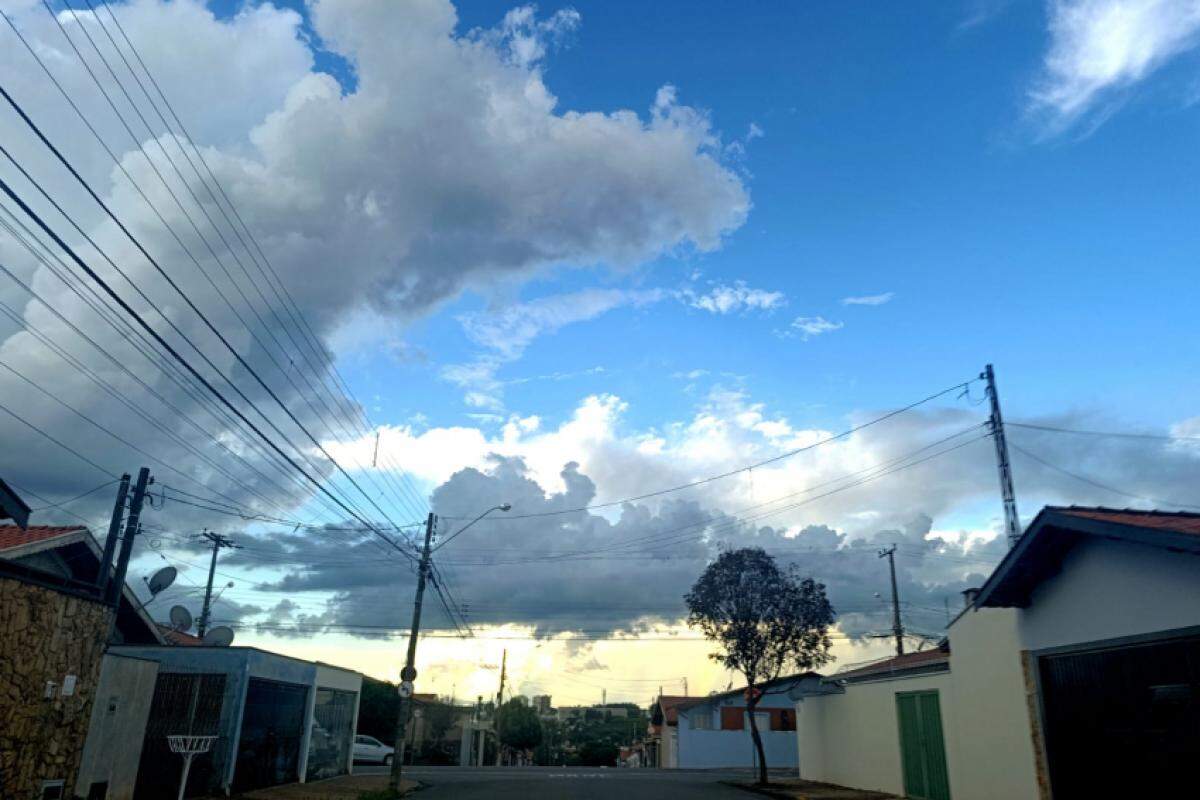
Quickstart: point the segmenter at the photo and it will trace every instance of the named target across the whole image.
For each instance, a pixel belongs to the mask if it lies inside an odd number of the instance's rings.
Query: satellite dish
[[[160,569],[151,576],[147,583],[151,595],[155,596],[173,584],[177,576],[177,571],[175,567],[171,566],[167,566]]]
[[[185,631],[191,628],[193,621],[192,615],[187,608],[181,605],[174,605],[169,612],[169,617],[173,628],[177,631]]]
[[[226,626],[219,626],[213,628],[206,633],[202,640],[205,645],[221,647],[228,646],[231,644],[234,638],[234,631],[230,628]]]

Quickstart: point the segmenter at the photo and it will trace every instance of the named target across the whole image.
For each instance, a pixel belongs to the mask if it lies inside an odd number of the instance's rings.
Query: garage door
[[[1169,797],[1178,786],[1195,785],[1196,765],[1200,758],[1200,636],[1191,638],[1043,657],[1039,660],[1047,758],[1055,800],[1104,797]]]

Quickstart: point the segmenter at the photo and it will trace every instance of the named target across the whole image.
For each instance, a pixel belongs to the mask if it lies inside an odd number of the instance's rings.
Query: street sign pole
[[[406,663],[400,674],[401,682],[399,689],[400,697],[394,749],[389,784],[391,791],[398,794],[401,786],[403,754],[406,726],[411,712],[414,683],[417,673],[415,666],[416,646],[420,625],[423,599],[429,568],[431,549],[431,541],[436,519],[434,514],[430,513],[427,518],[424,546],[418,570],[418,580],[413,612],[412,628],[408,645]]]

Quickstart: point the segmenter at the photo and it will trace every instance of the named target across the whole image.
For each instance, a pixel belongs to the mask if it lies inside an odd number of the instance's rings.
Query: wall
[[[797,704],[797,741],[800,778],[902,795],[904,791],[900,757],[899,730],[895,698],[896,693],[936,689],[939,693],[952,795],[957,800],[968,800],[955,789],[956,768],[952,753],[956,743],[947,720],[953,719],[955,705],[949,672],[908,678],[897,678],[850,684],[842,694],[815,695],[802,698]]]
[[[1031,650],[1189,627],[1200,624],[1200,557],[1132,543],[1083,537],[1081,541],[1066,554],[1059,574],[1041,584],[1033,593],[1030,606],[1022,612],[1019,628],[1023,648]],[[1148,591],[1147,576],[1152,576],[1152,590]]]
[[[957,741],[956,761],[951,765],[952,792],[956,800],[1002,800],[1037,797],[1036,767],[1028,698],[1018,634],[1019,617],[1024,613],[1017,610],[985,608],[966,612],[955,621],[949,630],[955,701],[953,727],[947,728],[947,737]]]
[[[720,730],[720,707],[745,707],[746,700],[739,695],[706,703],[679,712],[678,741],[678,766],[683,768],[742,767],[756,767],[757,758],[747,720],[742,731]],[[768,768],[795,768],[797,764],[796,733],[789,731],[771,731],[760,716],[760,731]],[[759,702],[758,709],[779,708],[793,709],[793,700],[785,694],[768,694]],[[692,729],[692,720],[700,715],[709,716],[712,730]]]
[[[0,798],[39,797],[42,780],[63,779],[66,793],[74,785],[94,699],[111,612],[108,607],[82,594],[43,587],[6,573],[0,575]],[[75,675],[74,692],[64,697],[63,684],[66,676]],[[46,698],[47,681],[55,682],[53,697]]]
[[[147,720],[150,710],[158,669],[156,662],[108,654],[104,656],[78,777],[74,789],[77,797],[87,797],[92,782],[108,782],[107,800],[132,800]]]

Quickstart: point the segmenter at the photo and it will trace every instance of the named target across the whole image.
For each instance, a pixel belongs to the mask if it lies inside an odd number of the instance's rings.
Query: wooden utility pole
[[[418,580],[414,605],[411,632],[407,650],[406,663],[400,674],[401,681],[399,689],[400,698],[393,756],[390,775],[389,786],[394,793],[399,793],[402,776],[402,765],[407,721],[412,709],[412,698],[417,671],[415,667],[416,647],[420,626],[423,598],[429,570],[432,537],[437,518],[430,512],[427,518],[424,546],[418,569]]]
[[[879,551],[879,558],[888,558],[890,571],[893,611],[893,631],[896,643],[896,651],[898,656],[904,655],[904,644],[903,639],[904,631],[901,620],[900,606],[894,561],[896,545]]]
[[[108,595],[108,583],[112,569],[112,563],[121,529],[131,476],[127,473],[122,475],[112,513],[97,581],[97,586],[103,598]]]
[[[114,609],[108,637],[110,642],[115,632],[117,618],[126,575],[135,537],[140,529],[140,515],[144,502],[147,487],[152,481],[148,468],[142,467],[139,471],[130,503],[119,554],[114,575],[109,587],[105,599]]]

